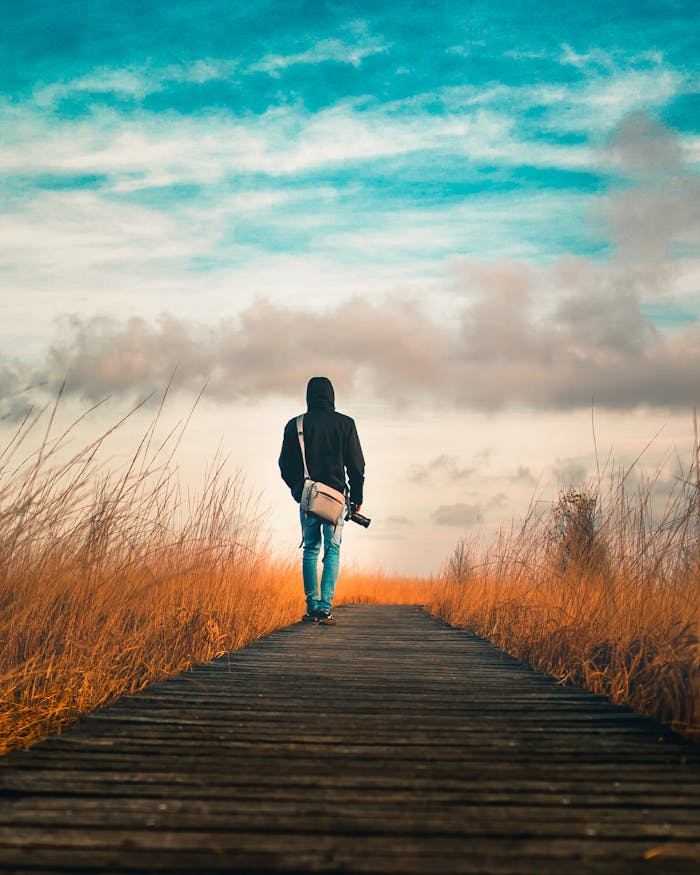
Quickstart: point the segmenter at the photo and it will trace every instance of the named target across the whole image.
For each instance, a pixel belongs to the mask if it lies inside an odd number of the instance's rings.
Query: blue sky
[[[625,114],[644,108],[683,137],[697,137],[697,7],[690,3],[618,4],[613,12],[594,12],[578,4],[543,5],[534,15],[532,4],[441,3],[435,11],[422,4],[252,3],[243,8],[226,3],[69,3],[11,4],[4,21],[2,85],[7,149],[15,160],[4,161],[3,192],[8,202],[81,192],[117,207],[138,207],[160,214],[223,210],[212,233],[183,255],[178,267],[202,272],[282,253],[320,255],[351,265],[358,259],[384,264],[410,256],[427,266],[454,254],[547,260],[568,253],[605,256],[611,243],[605,233],[588,215],[586,206],[622,179],[596,153]],[[244,221],[225,205],[238,197],[248,206]],[[418,250],[406,227],[424,239]],[[378,247],[366,242],[373,232],[382,242]]]
[[[9,422],[68,376],[68,397],[78,406],[109,395],[120,404],[163,386],[176,364],[182,404],[208,379],[212,417],[236,409],[249,418],[286,417],[308,375],[328,372],[351,408],[372,419],[377,435],[398,417],[417,436],[426,406],[454,425],[453,417],[536,415],[545,433],[547,418],[587,410],[593,398],[610,417],[645,416],[638,438],[648,440],[649,416],[676,417],[700,400],[696,375],[700,370],[700,101],[697,3],[619,3],[614,5],[492,3],[228,3],[226,2],[5,2],[0,45],[0,232],[4,241],[0,271],[4,335],[0,372],[0,416]],[[408,437],[401,469],[383,484],[387,516],[402,518],[400,475],[434,457],[438,472],[468,468],[468,455],[489,453],[488,441],[467,451],[412,447]],[[462,494],[463,481],[446,501],[459,525],[512,512],[496,485]],[[502,459],[491,480],[548,463],[525,455]],[[243,447],[233,446],[245,466],[257,470]],[[428,521],[450,516],[427,508]],[[531,489],[527,476],[512,481]]]

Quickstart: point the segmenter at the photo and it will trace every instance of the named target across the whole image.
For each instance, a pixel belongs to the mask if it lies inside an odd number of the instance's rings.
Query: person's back
[[[307,386],[307,411],[303,417],[303,433],[306,462],[309,478],[347,494],[346,471],[349,482],[349,503],[358,511],[363,501],[364,460],[354,420],[336,411],[333,386],[327,377],[312,377]],[[324,523],[300,510],[304,548],[302,565],[307,608],[305,618],[325,623],[334,622],[331,609],[339,567],[339,556],[343,523],[342,515],[336,526]],[[285,427],[279,465],[282,477],[290,489],[296,502],[300,502],[305,478],[303,457],[297,430],[297,420],[294,416]],[[317,563],[322,533],[324,545],[323,572],[319,599]]]

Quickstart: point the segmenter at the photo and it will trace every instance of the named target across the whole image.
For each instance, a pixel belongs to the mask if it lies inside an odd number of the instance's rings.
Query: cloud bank
[[[319,314],[258,301],[233,318],[210,325],[197,324],[166,314],[156,321],[72,318],[63,323],[64,338],[52,345],[42,363],[7,366],[0,372],[3,396],[17,393],[26,383],[54,385],[66,378],[68,392],[94,402],[106,396],[135,395],[162,389],[176,370],[174,390],[196,392],[207,381],[207,396],[222,402],[251,401],[271,396],[298,395],[312,374],[329,374],[341,394],[368,393],[390,405],[423,404],[453,406],[491,411],[518,405],[543,410],[566,410],[595,404],[601,408],[628,409],[636,407],[685,408],[700,401],[700,324],[695,322],[668,333],[661,332],[643,315],[638,297],[611,285],[610,271],[571,259],[539,275],[516,264],[461,269],[467,303],[448,321],[441,321],[420,303],[391,297],[377,304],[357,297]],[[541,283],[558,283],[558,291],[543,308]]]

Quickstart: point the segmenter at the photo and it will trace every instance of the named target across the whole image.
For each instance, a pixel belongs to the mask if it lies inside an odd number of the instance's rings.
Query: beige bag
[[[313,481],[310,477],[306,461],[303,431],[303,415],[299,415],[296,421],[298,435],[304,468],[304,486],[301,498],[301,507],[304,512],[328,524],[337,525],[345,509],[346,499],[343,493],[321,482]]]

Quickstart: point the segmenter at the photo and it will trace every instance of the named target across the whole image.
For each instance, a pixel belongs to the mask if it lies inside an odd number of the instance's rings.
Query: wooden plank
[[[339,610],[340,624],[332,629],[295,624],[237,652],[209,662],[121,701],[29,751],[13,753],[0,761],[0,872],[183,872],[453,872],[502,874],[696,872],[700,867],[700,750],[649,720],[584,691],[559,685],[468,633],[449,627],[415,607],[349,606]]]
[[[672,802],[661,810],[647,807],[596,805],[595,810],[588,806],[555,804],[550,798],[537,806],[537,818],[533,817],[532,804],[509,800],[507,806],[500,803],[487,804],[432,797],[419,799],[404,793],[400,805],[390,809],[384,796],[349,797],[327,793],[322,801],[311,794],[286,798],[280,796],[240,800],[203,799],[167,800],[154,807],[150,799],[136,798],[108,799],[73,799],[68,808],[63,799],[42,799],[42,836],[45,840],[54,828],[61,837],[66,826],[78,821],[82,829],[109,827],[113,829],[168,828],[176,816],[179,829],[198,831],[206,822],[206,831],[258,831],[273,827],[279,831],[312,832],[332,832],[349,828],[369,834],[391,832],[410,834],[480,836],[486,832],[508,836],[520,834],[571,837],[594,834],[611,837],[666,839],[669,818],[673,820],[676,836],[700,842],[700,820],[697,809],[691,810]],[[34,827],[37,814],[36,799],[26,799],[21,803],[0,802],[0,843],[13,844],[13,827]]]
[[[700,806],[700,796],[681,792],[675,794],[670,787],[663,793],[655,792],[650,800],[638,796],[650,788],[646,785],[637,785],[634,790],[626,788],[624,792],[613,792],[593,786],[586,791],[579,787],[536,789],[523,788],[492,790],[485,788],[436,789],[427,785],[419,796],[406,786],[384,787],[358,783],[349,787],[306,785],[243,785],[195,788],[191,785],[181,788],[186,792],[181,796],[176,795],[172,784],[150,783],[148,788],[129,784],[110,795],[100,791],[76,793],[70,803],[71,812],[106,805],[113,811],[151,805],[149,798],[167,796],[169,805],[245,803],[249,800],[267,802],[274,800],[303,802],[323,800],[324,804],[356,803],[368,807],[375,803],[387,804],[392,803],[447,804],[454,806],[508,805],[510,809],[534,805],[540,808],[565,808],[598,809],[623,807],[633,819],[637,812],[650,813],[655,807],[671,811],[683,821],[697,822],[697,811]],[[36,814],[37,794],[22,794],[16,797],[9,794],[0,801],[1,823],[10,822],[16,813],[24,819],[26,813]],[[66,805],[67,790],[58,794],[44,793],[41,800],[42,811],[62,810]]]
[[[7,865],[15,875],[22,873],[86,872],[133,873],[155,872],[164,873],[196,872],[263,873],[282,871],[300,873],[328,873],[332,872],[383,873],[390,875],[452,875],[561,875],[571,858],[577,860],[576,871],[590,875],[656,875],[673,872],[677,875],[697,875],[697,861],[684,855],[683,849],[669,844],[663,856],[644,859],[642,848],[632,843],[598,842],[598,857],[581,853],[586,847],[574,842],[550,844],[547,855],[538,852],[538,842],[528,846],[500,843],[494,853],[490,843],[473,841],[467,853],[454,847],[451,854],[442,854],[440,848],[428,842],[422,842],[423,854],[405,843],[364,844],[358,854],[358,839],[339,837],[330,847],[320,839],[315,848],[300,847],[292,840],[287,840],[282,847],[271,841],[271,849],[211,847],[194,851],[161,849],[125,855],[123,850],[37,849],[33,851],[31,868],[25,868],[26,858],[23,851],[8,850]]]
[[[609,775],[576,770],[573,783],[568,769],[562,774],[550,773],[545,780],[525,771],[520,774],[503,770],[500,781],[495,774],[466,776],[444,775],[436,782],[432,771],[427,776],[409,772],[405,775],[360,775],[335,771],[330,775],[301,773],[297,768],[269,775],[259,771],[218,773],[199,773],[189,770],[158,772],[96,770],[71,772],[57,770],[21,771],[7,777],[3,789],[3,796],[14,798],[31,795],[115,796],[192,794],[192,798],[237,796],[241,791],[269,793],[303,789],[321,793],[327,788],[335,789],[339,794],[347,790],[420,793],[422,797],[438,791],[476,798],[482,794],[504,796],[503,802],[517,800],[521,793],[540,792],[553,797],[561,793],[565,804],[570,804],[587,794],[611,793],[617,798],[627,798],[632,805],[670,804],[658,801],[664,797],[691,800],[700,799],[700,787],[694,778],[686,776],[681,780],[648,780],[646,770],[623,780],[610,780]]]

